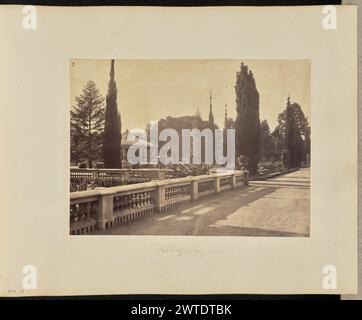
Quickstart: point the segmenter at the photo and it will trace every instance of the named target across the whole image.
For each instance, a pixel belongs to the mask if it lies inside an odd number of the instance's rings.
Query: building
[[[224,115],[224,119],[223,138],[223,148],[224,156],[227,152],[227,130],[229,129],[233,129],[234,127],[234,122],[232,118],[230,117],[228,117],[228,113],[227,104],[225,104]]]
[[[127,129],[122,133],[121,144],[121,156],[123,167],[124,168],[130,167],[131,165],[128,160],[127,156],[129,148],[133,145],[138,142],[140,142],[140,140],[135,136],[134,136],[130,139],[128,139],[129,134],[129,130]],[[148,141],[141,141],[142,142],[146,145],[147,145],[147,158],[148,160],[150,155],[150,151],[152,144]]]

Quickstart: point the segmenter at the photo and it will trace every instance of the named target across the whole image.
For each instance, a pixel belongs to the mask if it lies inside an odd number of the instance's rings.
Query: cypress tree
[[[295,103],[292,106],[290,103],[290,98],[288,97],[287,105],[285,115],[286,115],[285,128],[285,147],[290,153],[290,165],[293,167],[299,167],[304,157],[304,143],[302,137],[302,133],[303,127],[300,123],[304,116],[299,105]],[[302,117],[298,116],[301,111]]]
[[[111,60],[110,79],[108,85],[108,91],[106,99],[105,125],[103,143],[103,150],[104,168],[121,168],[122,164],[121,157],[121,151],[120,147],[121,141],[121,122],[120,115],[117,108],[117,89],[115,80],[114,67],[114,59]]]
[[[287,149],[290,153],[290,166],[295,167],[300,166],[301,162],[309,160],[310,156],[310,128],[307,117],[306,118],[301,107],[298,103],[290,103],[290,97],[288,97],[286,109],[278,115],[278,125],[273,132],[273,136],[275,141],[276,151],[280,156],[282,149]]]
[[[240,70],[236,76],[236,83],[235,87],[236,97],[236,108],[237,116],[235,122],[236,146],[236,157],[243,155],[248,157],[249,159],[248,169],[251,175],[257,174],[257,165],[259,160],[260,138],[259,100],[259,95],[253,74],[243,63],[241,63]]]
[[[265,120],[261,121],[261,126],[260,147],[260,158],[263,160],[270,160],[273,156],[274,158],[274,148],[275,150],[274,142],[270,129],[269,125],[267,121],[268,120]]]
[[[308,119],[306,118],[305,128],[304,143],[304,160],[307,165],[310,164],[310,159],[311,141],[310,139],[311,129],[308,123]]]

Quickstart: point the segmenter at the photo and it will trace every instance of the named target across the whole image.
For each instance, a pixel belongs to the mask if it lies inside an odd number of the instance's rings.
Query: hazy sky
[[[292,102],[298,102],[310,120],[310,60],[180,60],[115,60],[115,75],[118,92],[118,106],[122,121],[122,129],[145,128],[150,119],[155,121],[169,116],[194,115],[198,107],[204,120],[208,119],[210,90],[212,89],[214,118],[219,127],[223,127],[225,103],[227,103],[229,117],[236,118],[235,105],[235,86],[236,73],[240,68],[240,63],[243,62],[253,71],[260,97],[260,120],[267,119],[272,130],[277,123],[277,115],[284,110],[289,93]],[[88,80],[93,80],[102,94],[106,97],[109,78],[110,60],[79,59],[71,61],[70,79],[71,93],[71,105],[75,105],[75,97],[81,94],[82,89]]]

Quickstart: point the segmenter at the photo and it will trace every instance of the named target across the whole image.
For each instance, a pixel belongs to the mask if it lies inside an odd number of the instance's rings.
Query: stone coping
[[[100,169],[94,168],[70,168],[70,171],[73,172],[80,172],[84,171],[91,172],[97,171],[102,172],[102,171],[107,172],[143,172],[141,171],[148,172],[172,172],[175,170],[171,169],[163,168],[162,169],[158,168],[154,168],[128,169],[124,168],[118,169],[112,169],[98,168]]]

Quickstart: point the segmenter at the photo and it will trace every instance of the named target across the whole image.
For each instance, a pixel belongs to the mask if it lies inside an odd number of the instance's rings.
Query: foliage
[[[272,171],[277,171],[281,169],[282,169],[283,164],[280,161],[276,162],[274,158],[271,158],[271,160],[259,162],[259,167],[263,167],[265,169]]]
[[[81,95],[76,98],[76,105],[72,107],[70,114],[71,118],[70,124],[71,136],[71,161],[78,162],[84,160],[88,162],[89,167],[92,167],[92,162],[100,157],[104,122],[104,98],[102,97],[93,81],[88,81],[83,90]]]
[[[278,124],[272,134],[274,141],[275,154],[280,155],[283,149],[286,148],[290,151],[291,163],[292,166],[299,166],[302,160],[306,162],[307,154],[310,155],[310,128],[307,116],[306,118],[301,107],[298,103],[291,103],[288,97],[287,107],[278,117]]]
[[[285,128],[285,147],[290,153],[290,166],[295,167],[300,166],[303,160],[304,156],[304,143],[302,137],[304,131],[305,119],[304,115],[299,105],[295,103],[291,105],[288,97],[288,101],[285,114],[286,115]]]
[[[178,164],[174,169],[174,170],[176,177],[181,177],[194,176],[210,174],[209,173],[212,168],[212,165],[208,164]]]
[[[275,152],[274,141],[272,134],[271,134],[269,125],[266,119],[261,122],[261,126],[260,147],[260,156],[261,160],[270,159],[275,156]]]
[[[117,89],[115,80],[114,75],[114,59],[111,62],[110,78],[108,86],[108,91],[106,99],[105,126],[104,130],[103,143],[103,160],[105,168],[121,168],[122,164],[121,157],[121,151],[120,147],[121,141],[121,121],[120,116],[118,112],[117,105]]]
[[[71,178],[70,185],[70,192],[92,190],[99,187],[110,187],[124,185],[130,183],[119,177],[109,177],[106,179],[95,178],[97,177],[89,179],[90,178]]]
[[[304,150],[305,154],[305,158],[304,160],[306,164],[308,164],[310,163],[311,145],[311,141],[310,136],[311,132],[311,128],[308,124],[308,120],[306,118],[306,126],[304,142],[305,143]]]
[[[236,98],[236,108],[237,116],[235,122],[236,146],[236,156],[245,155],[250,159],[248,166],[251,175],[256,174],[257,168],[257,164],[259,160],[260,142],[260,131],[259,108],[259,95],[253,74],[242,62],[239,73],[237,71],[235,88]]]
[[[247,169],[248,166],[250,161],[250,158],[244,155],[240,155],[237,159],[239,167],[241,168],[239,169]]]
[[[278,160],[280,160],[280,156],[285,145],[284,139],[284,135],[282,133],[282,129],[278,124],[271,135],[273,140],[274,152],[274,153],[273,157]]]
[[[290,168],[290,151],[287,149],[283,149],[281,153],[281,160],[283,164],[284,167],[286,168]]]

